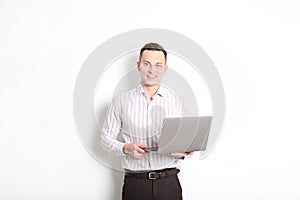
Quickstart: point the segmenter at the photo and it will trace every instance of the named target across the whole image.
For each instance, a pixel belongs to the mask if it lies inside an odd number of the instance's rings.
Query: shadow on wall
[[[109,189],[111,191],[105,191],[109,193],[110,200],[117,200],[121,199],[121,194],[123,182],[123,177],[124,175],[121,168],[121,158],[114,155],[110,154],[103,149],[100,144],[100,137],[99,128],[95,127],[94,137],[95,135],[95,137],[93,141],[93,148],[94,152],[92,153],[99,162],[105,166],[110,168],[109,172],[109,176],[113,182],[114,187],[109,187],[108,186],[106,190],[109,188]],[[100,116],[105,116],[106,112],[102,112]],[[108,106],[107,104],[106,108],[106,110]]]
[[[117,200],[121,199],[121,193],[123,184],[124,176],[123,170],[121,166],[121,158],[105,151],[101,146],[100,136],[102,128],[102,125],[105,119],[106,114],[108,107],[111,102],[112,98],[124,92],[136,87],[139,83],[139,76],[138,72],[135,67],[132,67],[136,61],[136,53],[133,53],[123,59],[120,59],[119,63],[114,63],[115,67],[125,67],[125,75],[118,82],[113,90],[109,99],[103,101],[103,91],[101,90],[103,86],[97,88],[95,101],[96,99],[95,112],[97,117],[98,126],[94,127],[92,133],[88,134],[92,137],[85,137],[86,141],[85,144],[89,145],[90,143],[91,146],[87,148],[91,151],[91,155],[102,164],[113,170],[109,170],[111,179],[113,182],[114,187],[109,187],[110,191],[106,191],[109,195],[109,200]],[[114,74],[112,75],[118,77],[118,74]],[[110,80],[114,80],[113,76]],[[121,141],[121,137],[117,138]],[[107,83],[108,85],[111,83]]]

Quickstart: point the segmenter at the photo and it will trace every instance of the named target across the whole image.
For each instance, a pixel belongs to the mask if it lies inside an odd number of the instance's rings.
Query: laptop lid
[[[175,153],[197,151],[203,151],[206,149],[212,118],[212,116],[200,116],[195,117],[179,117],[165,118],[163,124],[158,147],[158,153]]]

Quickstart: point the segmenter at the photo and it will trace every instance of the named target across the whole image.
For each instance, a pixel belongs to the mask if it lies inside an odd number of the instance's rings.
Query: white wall
[[[224,84],[227,103],[226,121],[220,140],[212,153],[202,161],[192,158],[184,163],[180,176],[184,190],[184,199],[232,200],[243,199],[284,199],[295,200],[300,198],[300,193],[299,126],[300,101],[298,71],[299,63],[300,29],[299,12],[300,6],[297,1],[232,1],[156,1],[115,1],[47,1],[0,1],[0,189],[0,199],[62,199],[119,199],[122,175],[104,166],[89,155],[81,143],[74,124],[72,111],[73,91],[77,74],[86,57],[100,44],[114,35],[134,29],[150,27],[170,29],[186,35],[204,48],[216,65]]]

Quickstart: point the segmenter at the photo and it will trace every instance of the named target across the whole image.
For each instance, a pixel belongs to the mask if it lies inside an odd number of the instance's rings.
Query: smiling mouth
[[[157,78],[157,76],[151,75],[147,75],[148,80],[149,79],[153,79]]]

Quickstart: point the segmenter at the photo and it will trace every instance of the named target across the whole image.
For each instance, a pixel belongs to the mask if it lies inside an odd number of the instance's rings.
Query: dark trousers
[[[182,190],[177,174],[173,175],[161,178],[152,180],[147,178],[131,177],[125,175],[122,193],[122,200],[182,200]]]

